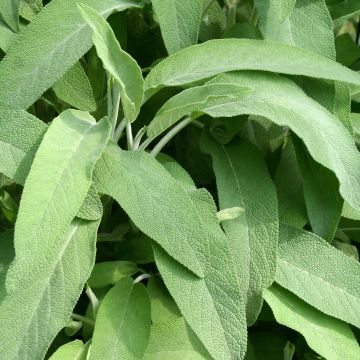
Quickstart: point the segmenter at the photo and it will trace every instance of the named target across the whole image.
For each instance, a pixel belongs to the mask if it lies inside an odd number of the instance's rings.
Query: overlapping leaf
[[[298,229],[284,225],[280,226],[280,237],[276,281],[282,286],[294,293],[299,297],[324,313],[354,325],[360,328],[360,293],[358,285],[358,281],[360,274],[360,264],[342,253],[314,234]]]
[[[92,0],[78,0],[70,2],[66,0],[54,0],[43,9],[21,33],[5,57],[0,64],[0,103],[16,108],[26,109],[37,100],[42,93],[47,90],[91,47],[91,30],[82,17],[77,7],[77,3],[83,3],[92,7],[104,16],[108,16],[114,10],[124,10],[130,7],[137,7],[142,6],[141,0],[106,0],[102,1]]]

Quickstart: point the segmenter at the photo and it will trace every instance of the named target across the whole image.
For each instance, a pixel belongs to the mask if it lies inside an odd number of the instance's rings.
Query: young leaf
[[[36,241],[27,245],[26,254],[31,254],[31,262],[26,259],[20,264],[18,257],[15,261],[17,273],[15,274],[15,269],[12,265],[12,272],[7,274],[7,282],[15,280],[15,275],[22,274],[15,289],[8,292],[4,300],[0,305],[0,326],[7,329],[2,335],[2,340],[0,344],[0,358],[9,360],[43,358],[51,342],[60,330],[65,326],[82,291],[85,282],[89,276],[95,260],[96,244],[96,233],[100,221],[90,222],[76,218],[59,239],[52,238],[52,244],[48,245],[44,244],[36,255]],[[15,243],[16,256],[20,254]]]
[[[105,296],[100,305],[96,320],[89,360],[101,360],[130,359],[139,360],[143,359],[144,353],[148,342],[150,331],[150,303],[148,295],[145,288],[142,284],[135,284],[132,278],[124,278],[117,283]]]
[[[171,54],[177,51],[197,43],[200,25],[203,9],[203,0],[170,0],[166,1],[160,0],[152,0],[152,4],[158,21],[159,21],[162,35],[168,53]]]
[[[262,70],[287,74],[301,75],[324,79],[336,80],[360,85],[360,75],[324,57],[306,50],[283,44],[276,44],[266,41],[242,39],[216,39],[199,45],[195,45],[180,51],[165,59],[153,68],[145,80],[145,100],[165,86],[179,86],[189,84],[202,79],[206,79],[221,73],[237,70]]]
[[[16,108],[26,109],[36,101],[40,95],[54,84],[91,47],[91,30],[82,17],[77,7],[77,3],[83,3],[92,7],[104,16],[109,16],[113,10],[124,10],[130,7],[142,7],[142,0],[78,0],[69,2],[68,0],[53,0],[46,6],[21,33],[0,64],[0,103]]]
[[[122,49],[111,27],[104,18],[89,6],[79,5],[79,8],[83,17],[93,31],[93,42],[106,70],[113,76],[120,86],[121,99],[126,119],[131,123],[135,120],[140,110],[141,102],[142,104],[144,82],[140,68],[134,59]]]
[[[14,110],[0,106],[0,172],[10,178],[17,183],[23,185],[28,174],[36,152],[48,127],[47,125],[32,115],[23,110]]]
[[[18,32],[19,28],[19,11],[20,1],[22,0],[8,0],[4,1],[0,1],[0,13],[2,17],[5,21],[10,27],[13,31]]]
[[[185,319],[210,354],[214,359],[227,360],[238,358],[243,359],[245,355],[247,338],[246,329],[245,302],[244,296],[247,290],[239,281],[226,237],[220,227],[216,218],[216,208],[210,195],[206,190],[188,192],[201,219],[198,225],[202,224],[207,232],[205,237],[199,240],[194,238],[194,244],[201,255],[206,269],[204,278],[198,278],[164,252],[160,247],[154,244],[154,251],[156,262],[165,283]]]
[[[169,254],[200,277],[204,275],[205,268],[202,262],[202,255],[197,252],[193,244],[196,238],[199,243],[206,237],[205,229],[200,223],[198,214],[188,194],[183,188],[151,155],[144,152],[125,152],[115,146],[111,146],[106,149],[96,167],[94,174],[94,181],[100,192],[109,195],[115,199],[126,212],[139,229],[162,246]]]
[[[261,309],[262,303],[262,292],[274,282],[276,267],[276,258],[279,229],[276,190],[263,160],[256,147],[244,141],[234,142],[225,146],[217,143],[208,136],[203,138],[202,149],[212,156],[214,170],[216,177],[220,208],[222,209],[230,207],[239,206],[244,209],[244,213],[236,219],[222,223],[229,241],[239,279],[248,287],[249,285],[247,299],[247,318],[248,326],[254,323]]]
[[[52,87],[55,93],[59,99],[78,109],[91,112],[96,110],[96,104],[91,86],[88,78],[81,64],[78,62],[68,70]]]
[[[151,138],[155,138],[169,128],[184,116],[196,112],[196,116],[202,113],[207,113],[207,109],[212,107],[221,106],[225,103],[235,101],[236,99],[246,97],[251,90],[238,85],[230,84],[216,84],[214,85],[205,85],[191,88],[185,90],[169,99],[158,111],[147,129],[147,135]]]
[[[134,274],[138,271],[136,264],[128,261],[111,261],[105,262],[96,263],[92,272],[88,280],[88,285],[92,288],[97,288],[104,287],[108,285],[112,285],[116,283],[124,277],[128,277]]]
[[[51,356],[49,360],[86,360],[87,353],[89,346],[85,344],[85,346],[81,340],[75,340],[73,341],[65,344],[58,348],[55,353]]]
[[[210,81],[210,83],[233,83],[248,87],[253,90],[244,100],[240,99],[238,101],[211,109],[208,113],[211,117],[226,116],[234,116],[244,114],[263,116],[268,118],[278,125],[287,126],[302,139],[313,158],[319,163],[335,173],[340,183],[340,192],[343,198],[355,209],[360,209],[360,157],[351,135],[338,119],[329,112],[307,96],[290,80],[271,74],[248,72],[240,72],[221,75]]]
[[[360,354],[360,348],[349,326],[341,321],[330,317],[322,313],[310,306],[294,295],[277,285],[274,285],[265,291],[264,298],[271,308],[277,321],[281,324],[289,327],[297,331],[303,335],[310,347],[326,359],[331,360],[356,359]]]
[[[308,303],[326,314],[360,327],[360,291],[358,285],[358,279],[360,275],[360,264],[342,253],[314,234],[282,224],[280,228],[280,239],[278,253],[276,280],[279,284],[294,293]]]

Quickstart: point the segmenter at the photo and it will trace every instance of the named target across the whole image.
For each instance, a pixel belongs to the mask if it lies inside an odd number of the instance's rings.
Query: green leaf
[[[205,278],[199,278],[173,259],[158,246],[154,243],[154,252],[157,265],[165,283],[185,319],[212,357],[220,360],[241,359],[245,356],[247,339],[246,328],[245,303],[244,296],[247,290],[240,283],[225,234],[222,231],[216,218],[216,207],[210,195],[205,189],[188,192],[200,218],[197,227],[202,226],[207,230],[206,235],[201,240],[193,238],[193,243],[200,255],[205,266]]]
[[[151,278],[147,287],[151,302],[151,317],[152,323],[149,342],[145,353],[144,360],[182,360],[186,359],[197,360],[212,359],[208,354],[204,347],[193,332],[186,323],[174,301],[161,281],[155,278]]]
[[[10,29],[0,16],[0,49],[4,51],[4,53],[6,53],[11,44],[15,39],[16,38],[16,34]]]
[[[89,360],[101,360],[130,359],[139,360],[143,359],[144,353],[148,342],[150,331],[150,303],[148,295],[145,288],[142,284],[135,284],[132,278],[124,278],[117,283],[105,296],[100,305],[96,320],[90,355]]]
[[[87,352],[89,347],[86,343],[85,346],[81,340],[75,340],[73,341],[65,344],[58,348],[55,353],[51,356],[49,360],[86,360]]]
[[[243,208],[245,212],[236,219],[222,223],[229,241],[238,275],[245,288],[248,286],[247,297],[247,316],[248,326],[254,323],[262,307],[262,292],[274,282],[276,268],[276,257],[279,227],[276,190],[261,155],[255,146],[245,141],[237,141],[225,146],[217,143],[209,137],[203,137],[202,149],[212,156],[214,170],[216,177],[220,208],[225,209],[230,207],[239,206]]]
[[[330,317],[322,313],[308,305],[303,301],[277,285],[275,285],[265,291],[264,298],[271,308],[277,321],[281,324],[291,328],[297,331],[303,335],[310,347],[322,356],[329,360],[357,359],[360,355],[360,348],[349,326],[341,321]]]
[[[95,260],[96,244],[96,233],[100,221],[89,222],[76,218],[60,238],[51,238],[50,244],[36,247],[40,241],[40,236],[35,243],[27,244],[26,254],[31,256],[30,263],[27,256],[22,262],[17,256],[24,255],[19,252],[18,242],[15,241],[16,259],[7,275],[7,284],[18,279],[16,289],[7,289],[8,293],[0,306],[0,325],[8,330],[2,334],[2,340],[0,344],[0,358],[10,360],[43,358],[50,344],[60,330],[65,326],[82,291],[84,284],[89,276]],[[21,278],[15,278],[21,274]]]
[[[13,31],[18,32],[19,30],[19,10],[20,0],[6,0],[4,1],[0,1],[0,13],[3,18]]]
[[[39,13],[43,8],[43,0],[20,0],[20,5],[19,12],[20,16],[29,21],[31,21],[35,15]]]
[[[100,192],[109,195],[115,199],[125,211],[140,230],[157,242],[173,257],[200,277],[204,275],[205,270],[202,261],[202,256],[198,254],[193,245],[195,238],[199,242],[206,237],[204,228],[199,223],[199,216],[188,194],[177,180],[173,178],[151,155],[144,152],[125,152],[115,146],[111,146],[106,149],[96,167],[94,174],[94,181]]]
[[[276,280],[279,284],[294,293],[302,299],[324,313],[354,325],[360,328],[360,292],[358,284],[360,273],[360,264],[333,247],[324,240],[314,234],[282,224],[280,228],[280,239],[278,253]]]
[[[189,84],[199,80],[209,78],[220,73],[237,70],[262,70],[287,74],[301,75],[323,79],[337,80],[360,85],[360,75],[355,73],[341,65],[319,55],[299,48],[283,44],[276,44],[261,40],[235,39],[210,40],[203,44],[193,46],[182,50],[165,59],[153,68],[145,80],[145,98],[147,99],[162,88],[166,86],[179,86]]]
[[[128,277],[134,274],[138,271],[136,264],[128,261],[111,261],[105,262],[96,263],[92,272],[88,280],[88,285],[92,288],[97,288],[104,287],[108,285],[112,285],[116,283],[124,277]]]
[[[305,201],[309,218],[310,224],[314,233],[330,242],[333,240],[336,229],[342,213],[343,205],[343,200],[339,193],[339,182],[332,172],[315,162],[310,156],[299,139],[295,139],[295,145],[298,162],[302,175]]]
[[[308,222],[305,203],[304,199],[302,179],[300,170],[297,162],[296,155],[292,139],[291,137],[287,137],[286,142],[282,150],[280,161],[274,177],[274,181],[277,191],[279,211],[279,221],[286,224],[301,228]]]
[[[81,64],[78,62],[68,70],[52,87],[55,93],[59,99],[72,106],[78,109],[91,112],[96,110],[96,104],[91,86],[88,78]]]
[[[122,49],[111,27],[101,15],[88,6],[82,5],[78,5],[83,17],[93,31],[93,42],[96,48],[98,55],[101,59],[105,68],[118,83],[120,86],[121,99],[126,119],[131,123],[135,120],[140,110],[141,102],[142,104],[144,82],[140,68],[134,59]]]
[[[10,178],[17,183],[23,185],[28,174],[36,152],[48,127],[45,123],[23,110],[16,110],[0,107],[0,172]]]
[[[203,0],[170,0],[166,1],[160,0],[151,0],[155,13],[156,17],[159,22],[162,35],[168,53],[171,54],[189,46],[197,43],[203,9]]]
[[[334,23],[336,27],[342,24],[344,21],[357,15],[360,13],[360,5],[358,1],[356,0],[326,0],[327,3],[332,17],[334,19]]]
[[[335,51],[332,21],[324,0],[297,0],[296,3],[292,0],[256,0],[256,3],[259,16],[259,27],[265,40],[274,41],[300,47],[318,53],[331,59],[335,59]],[[285,5],[291,5],[292,2],[293,7]]]
[[[210,107],[210,109],[217,106],[221,106],[225,103],[230,103],[249,94],[250,90],[239,85],[229,84],[217,84],[213,85],[206,85],[195,87],[185,90],[169,99],[158,111],[147,129],[147,135],[151,138],[157,137],[169,128],[185,115],[196,113],[195,117],[207,112]]]
[[[113,10],[124,10],[130,7],[142,7],[141,1],[133,0],[78,0],[70,2],[66,0],[54,0],[43,9],[21,33],[0,64],[0,103],[16,108],[26,109],[36,101],[42,93],[49,88],[74,65],[76,61],[86,53],[91,46],[91,30],[82,17],[77,7],[80,2],[93,7],[104,16],[109,16]]]
[[[82,204],[82,205],[77,214],[77,217],[79,217],[86,220],[97,220],[101,218],[103,213],[103,208],[101,200],[98,194],[97,190],[94,185],[92,185],[89,190]]]
[[[343,198],[355,209],[360,209],[360,157],[351,135],[337,118],[316,102],[305,95],[302,90],[289,80],[271,74],[248,72],[240,72],[221,75],[212,80],[211,83],[229,83],[240,84],[253,90],[244,100],[240,99],[236,102],[217,107],[207,112],[211,116],[232,116],[247,114],[267,117],[278,125],[287,126],[303,140],[314,160],[335,173],[340,183],[340,192]]]

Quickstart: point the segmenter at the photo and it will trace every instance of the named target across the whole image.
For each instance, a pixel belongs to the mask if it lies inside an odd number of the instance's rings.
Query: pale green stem
[[[132,132],[132,128],[131,123],[127,122],[126,125],[126,130],[127,140],[128,150],[132,150],[134,145],[133,137]]]
[[[118,142],[122,135],[124,130],[125,130],[126,124],[126,119],[122,119],[122,120],[119,124],[115,131],[114,138],[115,141]]]
[[[80,321],[89,325],[93,327],[95,326],[95,322],[91,319],[81,315],[74,313],[72,313],[71,316],[72,319]]]
[[[193,121],[193,119],[189,117],[187,117],[177,125],[168,132],[158,143],[151,152],[151,156],[152,154],[155,158],[156,157],[167,143],[178,133],[191,122]]]

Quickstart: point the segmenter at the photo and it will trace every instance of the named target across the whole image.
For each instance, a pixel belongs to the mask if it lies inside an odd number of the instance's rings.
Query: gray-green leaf
[[[42,93],[52,86],[78,59],[86,53],[91,46],[91,30],[82,17],[77,7],[78,2],[91,6],[104,16],[109,16],[113,10],[124,10],[130,7],[142,7],[142,0],[78,0],[69,2],[68,0],[53,0],[46,6],[21,33],[0,64],[0,103],[16,108],[26,109],[36,101]]]
[[[225,146],[217,143],[208,137],[203,137],[202,149],[212,156],[214,170],[216,177],[220,208],[223,209],[236,206],[244,208],[244,213],[236,219],[222,223],[229,241],[238,275],[244,285],[248,286],[247,307],[247,320],[249,325],[254,323],[261,309],[262,303],[262,292],[274,282],[276,267],[276,258],[279,226],[276,190],[266,167],[265,163],[256,147],[245,141],[234,142]]]
[[[310,347],[322,356],[329,360],[359,359],[360,355],[360,349],[355,337],[348,325],[341,321],[333,318],[322,313],[310,306],[294,295],[277,285],[275,285],[265,291],[264,298],[271,308],[277,321],[281,324],[291,328],[302,334]]]
[[[130,122],[134,121],[139,113],[143,95],[144,82],[140,68],[134,59],[122,49],[111,27],[102,16],[89,6],[80,5],[79,8],[83,17],[93,31],[93,42],[96,48],[98,55],[101,59],[105,68],[110,74],[117,81],[120,86],[121,99],[126,119]]]
[[[177,51],[197,43],[203,9],[203,0],[152,0],[152,4],[158,21],[159,21],[162,35],[168,53],[171,54]]]
[[[279,284],[294,293],[308,303],[326,314],[360,327],[360,290],[358,284],[358,280],[360,276],[360,264],[330,245],[324,240],[314,234],[282,224],[280,230],[280,239],[278,253],[276,280]]]
[[[145,288],[142,284],[135,284],[132,278],[124,278],[117,283],[105,296],[100,305],[96,320],[89,360],[110,360],[125,359],[142,360],[149,339],[151,318],[150,313],[150,303],[148,295]]]
[[[360,85],[360,75],[331,60],[312,52],[299,48],[283,44],[277,44],[261,40],[237,39],[217,39],[198,45],[191,46],[172,55],[161,62],[152,69],[145,80],[145,98],[147,99],[162,88],[166,86],[179,86],[189,84],[199,80],[209,78],[220,73],[238,70],[262,70],[287,74],[300,75],[324,79],[336,80]]]

